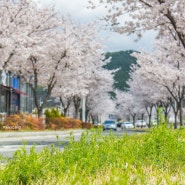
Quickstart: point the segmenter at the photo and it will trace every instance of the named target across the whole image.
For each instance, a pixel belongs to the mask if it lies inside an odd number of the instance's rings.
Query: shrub
[[[46,119],[53,118],[58,118],[62,117],[58,109],[54,108],[53,107],[50,111],[50,109],[46,109],[46,111],[44,113],[46,117]]]
[[[14,130],[43,130],[45,127],[43,123],[43,118],[32,117],[34,116],[30,115],[20,114],[15,114],[13,115],[7,116],[3,122],[2,130],[7,130],[5,131]]]
[[[63,117],[59,115],[59,112],[55,109],[50,110],[52,111],[47,110],[45,111],[45,115],[47,116],[46,120],[46,124],[43,123],[44,121],[42,117],[40,118],[36,117],[32,115],[20,114],[16,114],[8,116],[5,119],[2,123],[2,125],[0,122],[0,130],[8,131],[13,130],[44,130],[45,128],[48,129],[54,130],[69,129],[73,129],[82,128],[89,129],[94,127],[92,124],[88,123],[82,123],[82,121],[80,120],[67,117]]]
[[[95,128],[93,124],[87,122],[83,122],[82,124],[82,128],[88,129]]]
[[[63,117],[59,117],[61,118],[51,118],[46,120],[46,128],[49,129],[56,129],[54,130],[61,129],[65,129],[78,128],[82,128],[82,122],[79,120],[71,118]]]
[[[28,127],[28,129],[35,130],[44,130],[45,129],[45,125],[43,123],[43,118],[41,117],[39,118],[31,116],[33,115],[29,115],[24,119],[26,119],[26,123]]]
[[[4,129],[3,128],[3,122],[0,121],[0,130]]]
[[[48,129],[52,129],[56,130],[61,129],[71,129],[80,128],[84,128],[88,129],[93,128],[93,125],[89,123],[84,123],[80,120],[66,117],[62,117],[58,118],[50,118],[46,120],[46,128]]]

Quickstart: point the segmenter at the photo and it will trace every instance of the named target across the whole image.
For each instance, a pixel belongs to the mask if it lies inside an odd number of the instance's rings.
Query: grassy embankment
[[[16,152],[12,160],[7,161],[7,165],[1,165],[0,174],[0,184],[3,185],[37,184],[54,185],[58,184],[63,185],[69,185],[73,184],[86,185],[90,184],[97,185],[116,185],[139,184],[143,185],[147,184],[176,185],[185,184],[185,131],[184,129],[176,130],[168,129],[164,126],[160,126],[145,134],[131,135],[133,136],[125,135],[120,137],[116,137],[111,134],[108,136],[102,136],[100,132],[94,130],[90,135],[89,132],[84,133],[80,141],[81,142],[75,142],[71,134],[70,143],[62,153],[58,148],[51,147],[50,149],[46,148],[38,154],[33,147],[28,155],[24,147]]]

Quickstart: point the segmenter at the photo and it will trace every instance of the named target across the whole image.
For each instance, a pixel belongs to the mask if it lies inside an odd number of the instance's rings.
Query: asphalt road
[[[75,140],[77,141],[80,139],[81,135],[85,130],[74,130],[72,131],[54,131],[34,132],[0,132],[0,153],[3,157],[7,157],[12,158],[13,155],[15,151],[24,145],[25,145],[27,151],[29,152],[30,149],[33,145],[37,151],[41,151],[44,147],[51,147],[52,143],[54,145],[62,150],[64,149],[64,146],[68,144],[68,138],[70,137],[70,133],[72,132]],[[112,131],[114,135],[120,136],[126,133],[128,134],[132,134],[140,131],[124,130],[123,131],[119,128],[118,127],[117,131]],[[111,132],[108,130],[102,132],[103,135],[107,135]]]
[[[35,132],[0,132],[0,153],[3,157],[7,157],[12,158],[14,152],[18,149],[24,145],[25,145],[27,151],[29,152],[30,149],[33,145],[37,151],[41,151],[44,147],[49,147],[53,144],[57,147],[58,147],[62,150],[63,150],[64,146],[68,144],[68,138],[70,137],[70,133],[72,132],[75,139],[75,140],[79,140],[81,136],[82,132],[84,132],[84,130],[75,130],[71,131],[55,131]]]

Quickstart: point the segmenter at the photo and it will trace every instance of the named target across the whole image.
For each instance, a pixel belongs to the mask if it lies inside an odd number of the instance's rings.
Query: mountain
[[[116,88],[120,90],[124,90],[123,91],[127,89],[128,88],[128,84],[127,86],[126,82],[129,78],[129,76],[130,68],[132,64],[136,64],[136,58],[131,56],[132,53],[137,51],[130,50],[126,51],[110,52],[105,53],[106,59],[110,57],[111,57],[111,61],[103,67],[110,70],[115,69],[121,68],[115,73],[114,79],[115,81],[114,85],[115,87]]]

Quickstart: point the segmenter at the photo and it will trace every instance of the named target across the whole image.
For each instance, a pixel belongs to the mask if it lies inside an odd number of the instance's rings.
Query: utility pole
[[[82,121],[85,122],[87,120],[85,120],[86,106],[85,107],[86,102],[86,98],[85,95],[82,99]]]

